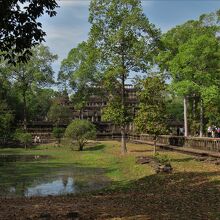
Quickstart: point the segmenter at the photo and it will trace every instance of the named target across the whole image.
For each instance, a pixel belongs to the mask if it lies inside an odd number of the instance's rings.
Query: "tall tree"
[[[56,15],[55,9],[58,7],[56,0],[1,0],[0,3],[0,31],[0,56],[6,59],[10,62],[15,64],[17,60],[18,61],[27,61],[27,60],[31,53],[30,48],[43,41],[46,34],[42,29],[42,24],[37,19],[44,14],[47,14],[51,17]]]
[[[160,31],[152,24],[148,20],[144,14],[142,9],[140,0],[92,0],[90,6],[90,13],[89,20],[91,24],[91,29],[89,35],[89,41],[94,43],[95,47],[99,49],[102,59],[102,70],[104,74],[104,86],[110,94],[109,102],[112,102],[106,110],[107,111],[113,110],[115,113],[111,114],[113,117],[119,113],[121,113],[119,119],[118,124],[120,124],[121,130],[121,149],[123,154],[127,151],[125,138],[126,130],[128,106],[126,102],[126,82],[131,72],[146,72],[153,62],[153,56],[156,52],[160,35]],[[115,108],[111,108],[113,104]]]
[[[11,137],[12,131],[12,124],[14,119],[14,115],[13,113],[8,107],[6,102],[2,102],[1,100],[0,105],[0,143],[1,143],[5,144],[10,137]],[[2,138],[2,142],[1,140]]]
[[[53,79],[53,74],[54,72],[51,65],[54,60],[57,59],[57,56],[52,54],[49,50],[49,48],[42,45],[40,45],[32,49],[33,56],[29,62],[25,64],[20,64],[19,62],[16,66],[9,66],[11,79],[19,94],[21,95],[23,103],[23,124],[25,131],[27,127],[27,115],[28,117],[27,108],[27,98],[28,92],[32,91],[34,89],[32,88],[42,87],[50,85],[54,82]],[[7,65],[6,68],[8,68]]]
[[[167,131],[167,115],[165,98],[166,96],[166,86],[164,81],[155,75],[154,77],[149,77],[139,82],[139,90],[140,88],[139,97],[140,102],[139,109],[139,110],[135,119],[135,123],[136,129],[140,132],[154,135],[154,154],[156,154],[156,144],[158,136],[158,135],[165,134]]]
[[[73,92],[71,98],[74,104],[74,108],[78,109],[81,113],[88,100],[91,95],[101,91],[97,88],[101,86],[102,77],[100,69],[99,71],[100,65],[99,67],[98,63],[100,59],[100,55],[98,49],[93,46],[93,44],[86,42],[82,42],[75,48],[71,49],[67,57],[62,61],[61,66],[58,77],[58,81],[61,86],[65,89],[71,90]]]
[[[70,108],[68,107],[70,106],[65,106],[58,103],[54,102],[51,106],[48,112],[48,119],[53,123],[55,127],[61,127],[61,126],[69,124],[72,118],[72,113]]]
[[[33,88],[32,91],[28,92],[27,98],[27,102],[28,116],[29,120],[36,121],[42,121],[47,120],[47,114],[53,102],[53,101],[57,94],[57,91],[52,90],[54,89],[45,88],[41,88],[37,87],[39,88]]]
[[[185,132],[185,136],[187,136],[188,125],[187,122],[187,106],[190,99],[193,103],[192,105],[195,110],[195,105],[196,99],[200,98],[200,136],[203,136],[203,114],[204,108],[202,95],[204,90],[213,85],[219,86],[220,74],[219,75],[220,46],[218,36],[220,30],[219,23],[219,11],[217,12],[206,15],[202,15],[199,20],[195,20],[189,21],[170,30],[162,36],[162,41],[164,44],[164,50],[159,54],[158,58],[160,67],[169,72],[173,81],[173,87],[178,93],[184,97],[184,110]]]

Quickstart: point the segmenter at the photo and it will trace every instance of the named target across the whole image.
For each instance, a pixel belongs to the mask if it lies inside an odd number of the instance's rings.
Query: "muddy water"
[[[74,194],[74,193],[87,192],[104,188],[110,184],[110,181],[104,176],[105,170],[103,169],[97,169],[85,167],[81,167],[76,164],[68,164],[68,167],[66,164],[48,163],[48,157],[44,156],[10,155],[0,155],[0,197],[11,197],[22,196],[26,197],[35,196],[61,195]]]

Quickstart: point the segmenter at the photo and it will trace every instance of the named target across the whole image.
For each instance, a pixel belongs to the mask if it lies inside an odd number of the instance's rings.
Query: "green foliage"
[[[64,128],[56,127],[54,127],[52,131],[53,135],[57,140],[58,144],[60,144],[61,140],[62,136],[63,137],[65,130]]]
[[[53,89],[39,88],[35,88],[35,89],[27,94],[27,103],[28,119],[32,121],[42,121],[46,119],[47,117],[48,112],[52,104],[55,97],[56,97],[56,93]]]
[[[0,38],[0,56],[7,60],[11,63],[16,64],[16,62],[26,62],[31,55],[30,48],[44,41],[44,38],[46,34],[42,29],[42,25],[38,19],[43,13],[47,14],[51,17],[56,15],[55,8],[59,6],[55,0],[46,1],[36,0],[16,0],[12,1],[2,0],[0,6],[0,12],[1,10],[0,19],[1,20],[0,27],[1,31]]]
[[[17,129],[14,136],[16,140],[17,140],[22,144],[24,144],[25,148],[32,143],[32,135],[29,133],[20,129]]]
[[[100,64],[102,68],[100,68],[103,73],[103,83],[102,85],[109,94],[109,101],[110,103],[105,110],[105,119],[114,121],[114,123],[121,125],[122,143],[122,152],[126,152],[126,145],[124,139],[126,121],[127,123],[129,116],[128,114],[130,106],[126,103],[126,91],[125,84],[131,72],[145,72],[151,68],[153,63],[153,57],[157,52],[159,43],[160,31],[152,24],[149,21],[144,14],[143,11],[140,0],[127,0],[123,1],[113,0],[92,0],[89,9],[90,13],[89,18],[91,25],[89,36],[89,40],[99,51],[101,59],[102,57]]]
[[[94,47],[90,42],[90,44],[86,42],[81,42],[77,47],[72,49],[69,53],[67,57],[62,61],[61,66],[58,77],[59,84],[65,88],[69,88],[74,91],[72,98],[75,107],[79,109],[83,108],[88,100],[89,96],[98,91],[93,88],[100,84],[102,77],[99,67],[98,63],[100,58],[100,55],[98,49]]]
[[[220,88],[214,85],[209,87],[208,87],[202,90],[201,95],[203,100],[204,106],[206,110],[205,112],[205,116],[209,119],[208,122],[210,124],[220,124]]]
[[[217,97],[215,88],[220,86],[220,45],[218,36],[220,31],[219,22],[219,10],[218,12],[205,15],[202,15],[199,20],[191,20],[170,30],[162,36],[161,42],[163,43],[164,48],[160,52],[157,58],[158,63],[161,69],[166,71],[172,78],[171,88],[179,95],[189,98],[189,105],[193,106],[189,115],[190,124],[194,123],[192,130],[197,127],[199,118],[201,128],[202,130],[202,118],[203,110],[208,121],[213,121],[214,117],[217,121],[219,117],[219,107],[216,107],[216,100],[213,96]],[[196,110],[194,104],[199,101],[201,107],[204,103],[204,108],[200,107],[200,113]]]
[[[28,118],[28,102],[27,97],[35,91],[40,88],[50,85],[54,83],[53,76],[52,62],[58,58],[50,52],[48,47],[41,45],[32,48],[32,56],[30,61],[24,64],[18,63],[15,66],[7,64],[6,62],[1,62],[1,71],[7,73],[14,90],[15,90],[16,95],[22,104],[24,129],[25,128],[26,130],[26,126]]]
[[[154,157],[161,165],[165,165],[170,164],[170,158],[167,156],[169,155],[156,153]]]
[[[114,102],[109,102],[107,106],[104,109],[103,107],[102,115],[102,119],[103,121],[112,122],[117,125],[124,125],[131,121],[131,115],[129,118],[129,113],[125,107],[122,107],[120,103]]]
[[[148,67],[153,58],[152,55],[156,52],[158,40],[161,32],[152,25],[144,15],[140,0],[133,0],[119,1],[115,0],[111,1],[105,0],[92,0],[90,4],[90,11],[89,20],[91,24],[90,39],[100,50],[103,60],[107,66],[107,71],[115,68],[119,70],[118,74],[115,71],[115,77],[119,77],[123,74],[127,75],[129,70],[137,72],[142,70],[145,71]]]
[[[140,81],[139,85],[141,90],[140,89],[139,95],[140,103],[139,110],[135,119],[135,121],[136,129],[140,132],[157,135],[161,134],[165,134],[167,131],[167,116],[165,100],[166,88],[166,86],[163,80],[162,80],[158,77],[149,77],[145,79]]]
[[[79,150],[82,151],[84,146],[87,142],[90,139],[94,139],[96,136],[96,129],[94,125],[90,122],[86,120],[73,120],[68,126],[65,131],[65,137],[68,138],[73,139],[71,140],[76,141],[79,147]]]
[[[50,108],[48,114],[48,118],[54,125],[58,126],[62,124],[67,124],[69,123],[71,119],[72,113],[69,107],[67,106],[56,103],[53,103]]]
[[[169,119],[172,120],[181,122],[183,119],[183,101],[181,97],[180,96],[172,95],[169,94],[168,98],[167,96],[166,104],[167,114]]]
[[[11,137],[12,131],[12,124],[14,120],[14,116],[10,110],[5,102],[0,102],[0,139],[3,139],[3,143],[4,143]]]
[[[11,76],[15,79],[15,83],[17,87],[21,89],[21,91],[25,91],[29,89],[32,89],[36,87],[40,87],[50,85],[54,83],[53,76],[54,71],[53,70],[51,64],[57,59],[57,55],[52,54],[49,49],[49,48],[43,45],[39,45],[39,46],[33,48],[32,51],[32,56],[30,61],[25,64],[18,64],[15,66],[6,66],[6,68],[10,68],[11,74]]]

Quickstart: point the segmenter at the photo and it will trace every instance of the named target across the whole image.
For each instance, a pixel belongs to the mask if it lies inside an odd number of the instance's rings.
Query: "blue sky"
[[[43,29],[47,32],[46,41],[46,45],[50,47],[51,51],[59,56],[59,58],[53,66],[56,73],[59,71],[60,63],[67,55],[70,50],[71,49],[77,46],[77,44],[87,39],[88,34],[90,27],[88,20],[88,11],[90,0],[58,0],[60,7],[57,11],[57,17],[50,18],[47,16],[43,16],[40,20],[43,25]],[[144,12],[151,22],[155,24],[158,27],[164,32],[179,24],[181,24],[190,19],[194,19],[198,18],[201,14],[206,13],[212,12],[220,9],[220,0],[144,0],[142,4]]]

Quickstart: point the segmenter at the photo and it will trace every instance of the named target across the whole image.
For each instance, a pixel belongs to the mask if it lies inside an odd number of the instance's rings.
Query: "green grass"
[[[153,154],[151,146],[132,144],[128,144],[128,148],[129,152],[125,155],[121,155],[120,150],[120,143],[113,141],[104,141],[106,142],[93,143],[85,147],[84,152],[74,151],[68,147],[55,147],[51,145],[43,145],[26,150],[21,148],[6,148],[0,150],[0,154],[17,154],[24,155],[28,154],[35,155],[48,155],[50,159],[30,162],[26,163],[22,162],[17,162],[5,167],[0,167],[0,174],[3,179],[8,179],[8,182],[15,180],[18,181],[23,178],[39,175],[43,175],[53,171],[53,170],[68,166],[74,166],[86,169],[100,169],[104,170],[104,175],[112,181],[112,186],[123,185],[141,178],[152,175],[155,173],[152,167],[148,165],[140,165],[135,163],[135,157],[139,155],[152,156]],[[216,171],[220,168],[214,165],[201,162],[195,161],[192,156],[187,155],[174,152],[160,152],[160,155],[167,155],[170,160],[175,172],[211,172]],[[210,181],[215,181],[219,180],[219,176],[215,175],[209,178]],[[146,152],[142,152],[142,150],[146,150]]]
[[[31,184],[31,180],[37,176],[41,177],[67,166],[71,169],[77,168],[81,174],[81,178],[85,181],[79,181],[78,185],[83,185],[87,180],[88,170],[92,172],[98,180],[100,171],[112,184],[101,192],[101,197],[91,196],[88,194],[81,196],[87,196],[94,201],[89,203],[89,205],[97,202],[97,197],[100,202],[98,206],[95,206],[94,210],[106,210],[112,215],[112,210],[116,210],[116,217],[120,212],[120,216],[131,216],[140,215],[150,217],[149,219],[211,219],[215,220],[220,219],[220,167],[212,163],[196,161],[194,157],[189,155],[179,153],[172,151],[158,151],[162,157],[168,157],[173,169],[173,174],[157,174],[149,164],[141,165],[135,163],[136,156],[153,156],[153,147],[139,144],[128,144],[128,152],[125,156],[120,154],[120,143],[115,141],[105,141],[98,143],[91,143],[85,148],[83,152],[75,151],[68,147],[55,147],[51,145],[39,146],[35,148],[27,150],[17,148],[11,149],[1,149],[0,154],[19,154],[48,155],[49,159],[26,163],[22,162],[17,162],[5,167],[0,167],[0,174],[1,180],[4,179],[4,183],[0,180],[0,185],[10,185],[12,181],[18,183],[21,191],[22,189],[22,183]],[[120,209],[122,204],[125,209]]]

